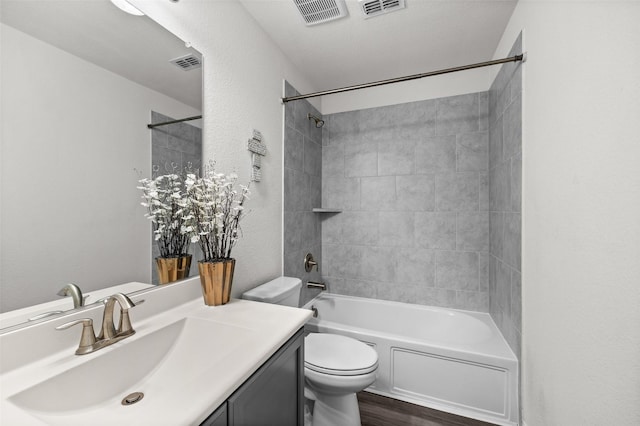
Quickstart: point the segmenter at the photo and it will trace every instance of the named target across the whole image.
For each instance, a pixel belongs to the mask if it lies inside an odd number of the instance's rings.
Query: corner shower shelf
[[[314,208],[313,207],[312,212],[317,213],[341,213],[342,211],[341,209],[329,208]]]

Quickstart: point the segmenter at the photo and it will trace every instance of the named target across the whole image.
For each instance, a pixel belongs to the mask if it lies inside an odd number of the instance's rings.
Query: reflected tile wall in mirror
[[[182,171],[185,167],[189,167],[193,170],[200,170],[202,165],[202,129],[186,122],[185,122],[156,127],[152,131],[152,167],[158,166],[158,174],[164,174],[171,173],[175,165],[175,170]],[[152,275],[152,284],[159,284],[157,269],[155,265],[155,258],[159,256],[159,250],[152,234],[152,257],[151,261]],[[191,245],[190,252],[193,256],[189,277],[193,276],[198,274],[197,260],[199,259],[199,251],[196,245]],[[177,119],[152,111],[152,123],[159,123]]]

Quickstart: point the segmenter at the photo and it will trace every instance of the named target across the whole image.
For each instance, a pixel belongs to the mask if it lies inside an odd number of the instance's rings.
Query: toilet
[[[305,338],[304,360],[305,382],[305,397],[315,401],[314,405],[312,426],[361,426],[360,417],[356,393],[365,389],[375,381],[378,364],[378,357],[376,351],[364,343],[349,337],[327,333],[310,333]],[[280,277],[244,293],[243,299],[297,307],[302,284],[300,278]]]

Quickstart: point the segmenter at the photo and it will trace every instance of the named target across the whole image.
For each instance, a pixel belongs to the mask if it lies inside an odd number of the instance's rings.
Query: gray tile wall
[[[307,273],[304,268],[304,258],[306,253],[311,253],[322,269],[321,225],[320,215],[312,212],[312,209],[321,207],[322,168],[322,142],[323,128],[317,128],[314,121],[307,118],[308,112],[322,119],[321,114],[306,100],[285,103],[284,162],[284,222],[283,226],[284,240],[284,275],[301,278],[303,285],[300,304],[303,304],[317,295],[319,291],[307,289],[305,285],[307,281],[321,281],[321,275],[317,270]],[[301,94],[285,81],[285,96],[293,96]]]
[[[489,308],[489,167],[488,92],[444,98],[328,115],[322,136],[322,207],[343,209],[342,213],[322,217],[323,278],[329,285],[330,291],[343,294],[488,312]]]
[[[522,186],[521,182],[522,168],[522,72],[521,63],[510,63],[502,66],[489,92],[489,245],[490,249],[489,278],[490,313],[516,355],[520,358],[521,340],[521,204]],[[514,44],[508,57],[522,52],[521,34]]]
[[[176,170],[181,171],[189,164],[195,170],[201,169],[202,159],[202,130],[185,122],[153,128],[151,133],[152,141],[152,167],[159,170],[153,176],[171,173],[175,164]],[[160,254],[152,234],[152,284],[158,284],[158,277],[154,259]],[[190,272],[190,277],[198,274],[197,260],[199,255],[199,250],[193,245],[189,251],[193,256]],[[174,118],[152,111],[151,115],[152,123],[159,123],[174,120]]]

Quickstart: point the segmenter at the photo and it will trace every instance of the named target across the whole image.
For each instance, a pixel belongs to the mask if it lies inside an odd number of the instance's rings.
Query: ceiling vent
[[[406,8],[405,0],[359,0],[360,5],[365,16],[367,18],[373,17],[392,12]]]
[[[170,60],[171,64],[172,63],[181,69],[186,71],[189,70],[200,68],[202,64],[200,59],[196,55],[192,54],[187,55],[183,56]]]
[[[315,25],[344,17],[348,14],[344,0],[294,0],[295,3],[307,26]]]

